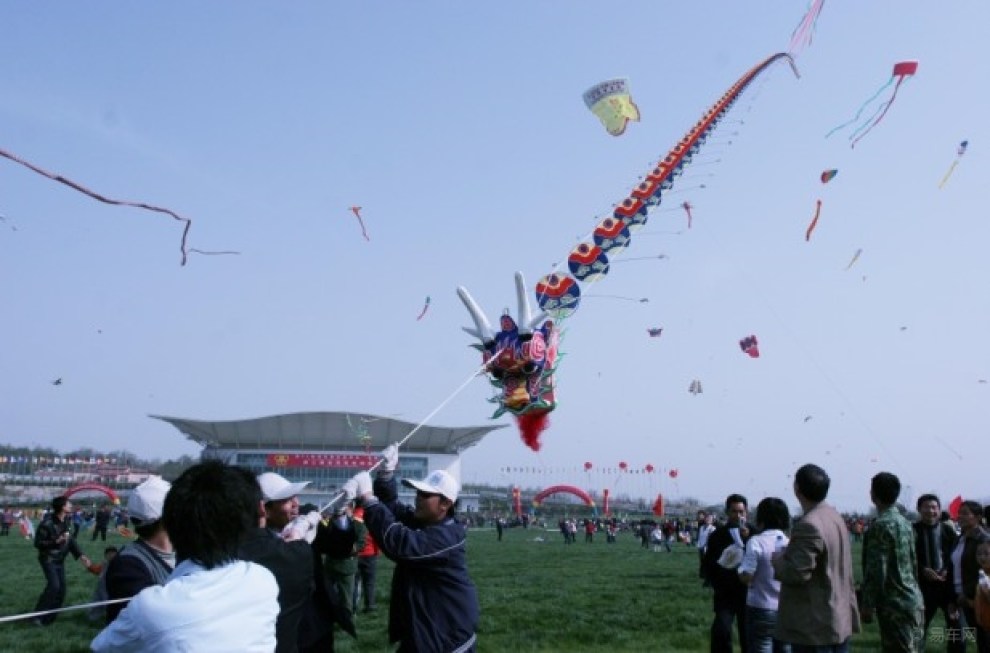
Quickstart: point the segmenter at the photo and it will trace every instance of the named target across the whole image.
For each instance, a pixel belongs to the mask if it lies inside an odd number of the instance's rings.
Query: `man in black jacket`
[[[709,534],[703,560],[703,565],[706,578],[714,590],[713,606],[715,614],[710,632],[710,649],[712,653],[732,653],[732,624],[735,619],[742,653],[748,652],[745,618],[747,587],[738,577],[737,569],[742,559],[743,550],[750,534],[746,520],[748,507],[746,498],[739,494],[730,494],[725,501],[727,521]]]
[[[72,504],[67,497],[59,496],[52,499],[52,508],[49,514],[39,525],[35,533],[34,545],[39,551],[39,562],[45,575],[46,585],[35,607],[36,612],[61,608],[66,597],[65,559],[70,553],[88,569],[91,565],[90,559],[84,555],[70,533]],[[56,620],[57,612],[40,616],[34,620],[39,625],[50,625]]]
[[[939,498],[933,494],[924,494],[918,498],[916,505],[920,518],[913,526],[915,534],[915,547],[918,580],[924,601],[924,641],[928,641],[928,632],[930,624],[939,610],[943,610],[946,632],[962,632],[958,614],[954,615],[949,606],[953,599],[952,579],[948,577],[947,567],[958,537],[953,527],[948,523],[940,522],[941,508]],[[944,637],[947,644],[946,650],[952,653],[958,653],[965,650],[965,644],[962,637]]]

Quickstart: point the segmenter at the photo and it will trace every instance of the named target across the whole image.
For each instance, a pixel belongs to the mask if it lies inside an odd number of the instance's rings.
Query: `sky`
[[[180,266],[181,223],[163,214],[103,203],[0,158],[0,443],[131,451],[152,459],[198,454],[198,447],[151,414],[223,421],[302,411],[349,411],[387,416],[444,426],[489,424],[491,387],[475,373],[480,365],[455,288],[465,285],[493,322],[506,307],[515,312],[513,273],[522,271],[530,288],[565,257],[744,72],[788,44],[805,6],[793,1],[556,3],[511,1],[499,3],[107,3],[100,8],[62,3],[5,3],[0,11],[0,147],[106,196],[165,207],[192,221],[188,247],[238,255],[191,255]],[[831,501],[846,509],[866,509],[870,477],[881,470],[899,475],[909,502],[922,492],[990,498],[982,457],[990,420],[989,226],[981,187],[990,177],[986,59],[990,5],[980,0],[939,3],[827,1],[808,45],[795,54],[800,80],[781,62],[752,84],[603,281],[585,287],[583,305],[567,321],[557,378],[559,403],[537,454],[524,446],[510,423],[464,454],[463,480],[538,487],[559,484],[718,503],[730,492],[792,499],[792,473],[803,462],[821,464],[832,476]],[[616,77],[627,78],[642,119],[613,138],[581,101],[586,88]],[[881,123],[852,149],[848,129],[824,138],[890,79],[894,62],[919,61]],[[760,358],[743,355],[737,342],[751,333],[759,338]],[[964,138],[971,144],[948,182],[938,188]],[[817,199],[823,202],[818,227],[804,240]],[[365,240],[350,206],[360,206],[370,240]],[[617,474],[619,462],[654,474]],[[840,173],[826,186],[818,176],[832,167]],[[679,204],[693,205],[691,229]],[[704,393],[687,392],[696,378]]]

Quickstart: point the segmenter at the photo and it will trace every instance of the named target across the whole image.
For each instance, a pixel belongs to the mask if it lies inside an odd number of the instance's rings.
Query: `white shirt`
[[[715,526],[711,524],[700,524],[698,532],[698,539],[696,545],[698,549],[704,551],[707,546],[707,541],[710,534],[715,530]]]
[[[775,529],[769,529],[749,539],[746,544],[742,562],[738,568],[738,573],[750,573],[753,577],[747,593],[746,605],[757,608],[777,611],[780,589],[780,582],[774,579],[774,571],[771,560],[773,553],[787,546],[789,541],[782,531]]]
[[[209,570],[187,559],[177,566],[165,585],[146,588],[133,598],[119,616],[91,642],[93,652],[124,653],[131,652],[168,653],[273,652],[276,646],[275,625],[279,611],[277,583],[270,571],[255,563],[238,561]]]

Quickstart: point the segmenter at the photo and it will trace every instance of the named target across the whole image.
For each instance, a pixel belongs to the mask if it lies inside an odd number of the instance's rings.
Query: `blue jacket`
[[[396,563],[390,596],[389,641],[401,643],[400,651],[407,652],[451,653],[455,651],[472,651],[479,614],[476,589],[469,577],[466,564],[466,528],[451,518],[435,525],[423,526],[415,521],[413,507],[398,502],[395,476],[387,475],[376,478],[374,490],[380,502],[368,502],[365,506],[365,523],[385,555]]]

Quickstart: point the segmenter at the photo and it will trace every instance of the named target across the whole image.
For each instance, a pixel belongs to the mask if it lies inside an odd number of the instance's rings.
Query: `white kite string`
[[[484,373],[487,369],[487,364],[484,364],[472,372],[470,376],[457,388],[424,418],[404,437],[396,444],[396,448],[401,448],[408,440],[473,381],[478,376]],[[321,514],[340,500],[346,494],[340,489],[319,511]],[[384,461],[380,459],[367,470],[369,473],[375,471]],[[491,355],[491,360],[496,359],[503,351],[504,347],[499,349]]]
[[[93,602],[54,609],[0,617],[0,623],[32,618],[51,614],[89,608],[106,606],[108,605],[130,601],[132,597],[114,599],[105,601]]]

